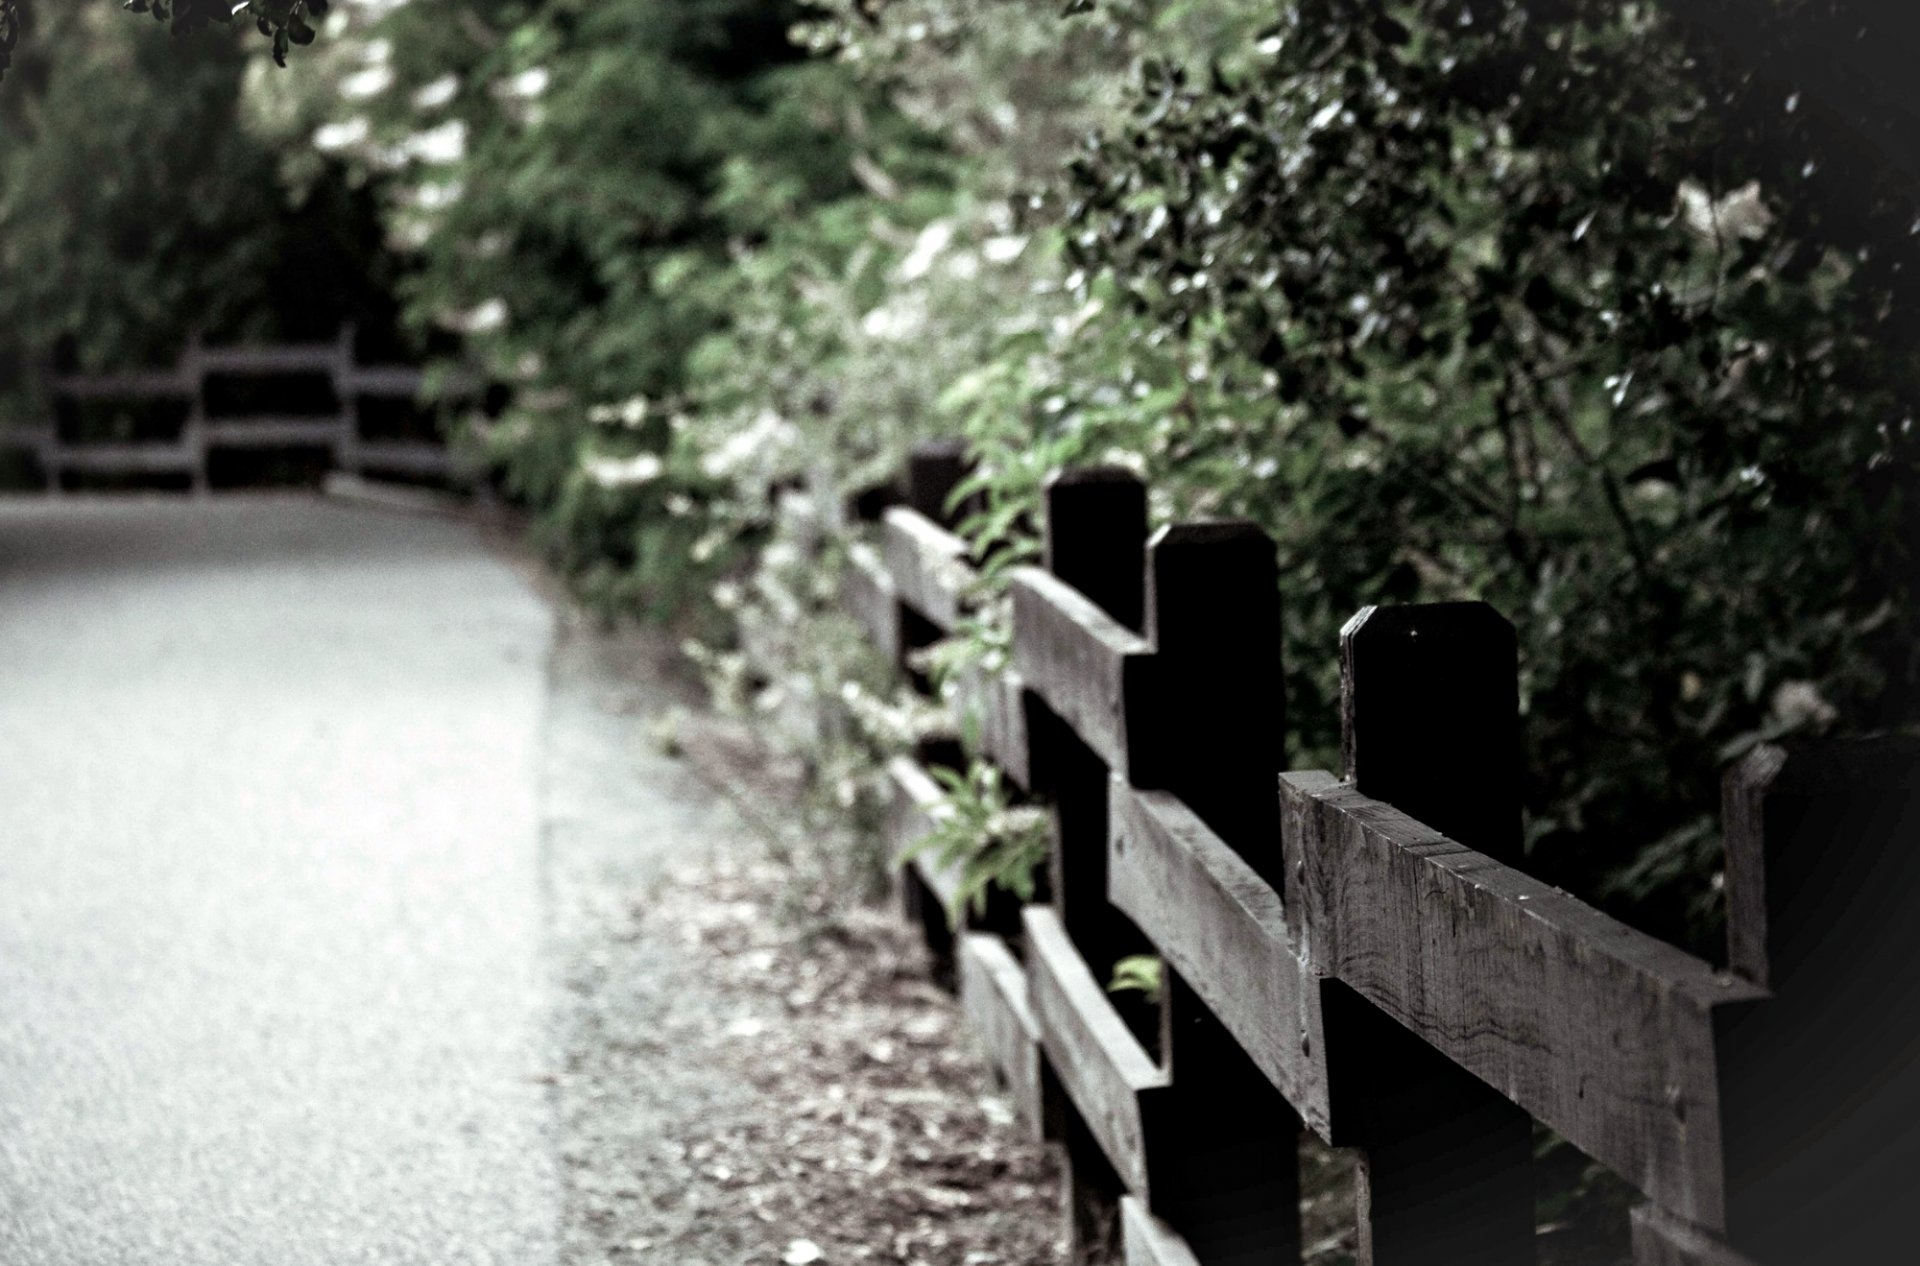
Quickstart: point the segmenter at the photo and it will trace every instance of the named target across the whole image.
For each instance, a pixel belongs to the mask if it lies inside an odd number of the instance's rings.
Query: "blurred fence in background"
[[[55,415],[44,426],[0,429],[0,445],[29,453],[47,490],[58,492],[76,479],[181,483],[199,492],[212,486],[215,464],[225,455],[305,454],[323,468],[345,473],[437,482],[460,481],[471,476],[414,406],[426,384],[426,371],[403,365],[364,365],[355,358],[355,330],[349,325],[332,342],[258,346],[208,347],[194,338],[171,369],[101,374],[62,374],[51,381]],[[117,426],[101,427],[90,417],[103,411],[120,413]]]

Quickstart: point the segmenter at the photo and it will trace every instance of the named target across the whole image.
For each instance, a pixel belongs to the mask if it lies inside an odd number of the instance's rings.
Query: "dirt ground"
[[[556,662],[550,762],[549,870],[555,914],[553,954],[563,987],[554,1084],[566,1191],[565,1234],[568,1262],[653,1262],[697,1266],[863,1262],[964,1266],[1045,1266],[1062,1260],[1059,1178],[1043,1150],[1021,1137],[951,998],[929,983],[923,949],[893,913],[823,889],[817,868],[800,866],[751,821],[779,815],[793,786],[739,728],[700,714],[662,634],[600,632],[570,620]],[[674,716],[679,756],[661,751],[660,730]]]

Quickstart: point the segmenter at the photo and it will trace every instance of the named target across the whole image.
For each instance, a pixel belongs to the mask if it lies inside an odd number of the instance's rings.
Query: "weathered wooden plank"
[[[89,443],[59,446],[52,452],[61,469],[86,473],[124,474],[192,472],[198,468],[198,454],[194,448],[184,445],[157,443],[153,444]]]
[[[968,562],[965,542],[914,510],[904,507],[886,509],[882,517],[882,554],[900,599],[946,634],[957,628],[967,606],[967,593],[978,577]]]
[[[1308,1125],[1324,1136],[1329,1130],[1327,1088],[1317,990],[1298,953],[1277,892],[1182,802],[1168,793],[1136,791],[1117,778],[1111,782],[1109,892],[1114,904],[1129,915]]]
[[[848,548],[842,573],[843,603],[877,651],[891,662],[897,664],[904,649],[904,635],[900,605],[890,576],[874,551],[863,542],[853,542]]]
[[[0,448],[12,448],[39,451],[47,448],[55,443],[54,433],[50,427],[0,426]]]
[[[1739,1253],[1712,1235],[1665,1216],[1652,1206],[1642,1205],[1634,1208],[1630,1213],[1633,1262],[1635,1266],[1757,1266],[1753,1260]]]
[[[441,445],[424,442],[389,441],[359,441],[353,446],[357,465],[364,470],[379,470],[425,477],[443,477],[454,473],[456,466],[453,455]]]
[[[1182,1238],[1169,1226],[1151,1213],[1139,1198],[1129,1195],[1121,1199],[1121,1235],[1125,1266],[1201,1266],[1200,1261]]]
[[[906,757],[895,757],[886,767],[894,792],[888,820],[888,839],[892,857],[896,859],[912,850],[910,866],[950,915],[955,912],[961,881],[959,864],[945,862],[928,849],[914,847],[934,829],[934,810],[943,798],[938,784],[920,765]]]
[[[1000,767],[1011,781],[1023,790],[1032,790],[1032,771],[1028,708],[1023,679],[1008,669],[994,674],[975,667],[959,676],[954,706],[961,733],[972,733],[982,753]]]
[[[205,439],[210,444],[229,448],[330,447],[339,441],[345,428],[340,417],[245,417],[208,420],[204,426]]]
[[[426,371],[406,366],[356,366],[342,367],[336,379],[336,390],[343,394],[395,399],[410,399],[419,396],[425,387],[427,376]]]
[[[972,1028],[999,1074],[1031,1138],[1038,1141],[1043,1131],[1040,1031],[1029,1002],[1029,988],[1026,974],[1001,937],[985,933],[967,933],[961,938],[958,956],[960,999]]]
[[[330,372],[350,358],[339,342],[305,344],[288,344],[273,346],[202,347],[188,356],[186,363],[200,372],[214,374],[273,374],[277,373]]]
[[[1137,1195],[1150,1199],[1145,1114],[1162,1106],[1168,1091],[1168,1077],[1132,1036],[1068,937],[1055,912],[1032,905],[1024,911],[1030,999],[1048,1061],[1083,1121],[1126,1186]]]
[[[1149,644],[1067,584],[1036,568],[1019,568],[1009,577],[1013,606],[1013,664],[1023,679],[1115,773],[1129,769],[1129,738],[1126,705],[1130,683],[1137,697],[1143,666],[1150,656]]]
[[[94,375],[77,375],[58,377],[51,384],[53,394],[77,400],[105,399],[190,398],[198,394],[200,384],[197,376],[174,370]]]
[[[1716,1230],[1724,1217],[1714,1033],[1717,1013],[1765,997],[1763,990],[1605,916],[1570,896],[1473,851],[1321,772],[1282,777],[1290,914],[1303,929],[1306,958],[1316,972],[1336,979],[1676,1214]]]

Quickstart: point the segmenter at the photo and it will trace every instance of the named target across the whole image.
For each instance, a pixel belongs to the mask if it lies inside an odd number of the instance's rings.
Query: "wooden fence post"
[[[950,528],[960,516],[948,510],[947,503],[953,491],[965,476],[969,466],[964,442],[956,440],[922,441],[912,447],[906,467],[904,483],[905,505],[929,520]]]
[[[1285,708],[1280,659],[1280,607],[1273,541],[1251,523],[1182,524],[1162,529],[1151,542],[1147,600],[1149,637],[1155,649],[1142,699],[1128,699],[1129,732],[1139,731],[1130,779],[1138,788],[1170,791],[1276,887],[1282,870],[1276,781],[1284,763]],[[1298,1116],[1185,980],[1165,964],[1162,1054],[1172,1085],[1149,1135],[1150,1210],[1181,1234],[1201,1266],[1275,1266],[1300,1260]]]
[[[202,335],[196,331],[191,334],[178,362],[178,375],[190,385],[189,411],[183,430],[181,442],[190,455],[192,489],[195,494],[206,494],[210,489],[206,396],[206,372],[202,357],[203,345]]]
[[[1054,801],[1056,833],[1048,864],[1052,900],[1070,940],[1101,983],[1118,958],[1151,951],[1144,937],[1107,900],[1108,768],[1067,723],[1043,705],[1035,705],[1031,734],[1033,782]],[[1139,632],[1142,622],[1147,526],[1146,489],[1133,473],[1113,466],[1070,470],[1054,477],[1046,488],[1045,568],[1129,628]],[[1064,1142],[1071,1261],[1097,1260],[1117,1248],[1120,1202],[1125,1187],[1049,1072],[1045,1079],[1049,1133]],[[1131,1018],[1137,1028],[1146,1022],[1137,1014]]]
[[[1108,816],[1108,768],[1065,722],[1041,706],[1042,723],[1035,737],[1035,779],[1055,802],[1059,836],[1051,857],[1053,897],[1069,936],[1098,977],[1119,957],[1149,951],[1138,931],[1108,903],[1106,892]],[[1048,483],[1044,555],[1047,570],[1094,602],[1118,622],[1137,632],[1142,628],[1147,518],[1145,488],[1131,472],[1106,467],[1067,471]]]
[[[356,326],[350,322],[342,325],[336,340],[336,355],[330,371],[331,382],[339,412],[333,456],[335,468],[350,476],[360,476],[361,404],[354,373],[356,366]]]
[[[1534,1260],[1530,1117],[1342,985],[1328,983],[1323,994],[1332,1117],[1343,1139],[1363,1148],[1358,1180],[1360,1262],[1365,1266],[1443,1266],[1453,1264],[1517,1266]],[[1515,634],[1508,623],[1484,603],[1453,603],[1363,610],[1341,631],[1343,748],[1349,777],[1360,794],[1382,801],[1478,851],[1511,865],[1519,858],[1521,831]]]
[[[1913,1254],[1913,1200],[1920,1183],[1920,920],[1920,739],[1890,738],[1758,747],[1728,773],[1723,787],[1730,966],[1733,972],[1769,989],[1772,997],[1729,1009],[1717,1027],[1721,1130],[1725,1156],[1727,1241],[1742,1254],[1769,1264],[1900,1260]],[[1644,1213],[1635,1219],[1637,1261],[1685,1261],[1660,1221]]]

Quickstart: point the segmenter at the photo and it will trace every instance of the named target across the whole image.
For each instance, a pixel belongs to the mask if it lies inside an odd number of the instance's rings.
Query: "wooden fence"
[[[1247,523],[1185,524],[1148,534],[1145,488],[1124,471],[1069,472],[1048,489],[1045,562],[1012,577],[1012,669],[969,679],[958,706],[1012,782],[1054,806],[1049,901],[966,921],[948,942],[941,914],[959,879],[924,850],[909,865],[905,893],[953,961],[965,1010],[1030,1126],[1066,1148],[1077,1257],[1093,1254],[1102,1226],[1117,1226],[1128,1266],[1298,1262],[1299,1131],[1358,1151],[1356,1222],[1362,1263],[1521,1263],[1535,1260],[1532,1123],[1542,1122],[1644,1193],[1630,1232],[1639,1266],[1880,1261],[1905,1240],[1920,1158],[1920,745],[1904,740],[1758,747],[1724,778],[1729,967],[1719,967],[1630,929],[1525,873],[1515,635],[1507,621],[1481,603],[1367,608],[1340,635],[1344,773],[1286,770],[1276,563],[1271,541]],[[938,519],[960,469],[955,449],[917,453],[896,503],[850,548],[843,598],[873,641],[896,659],[954,628],[972,600],[968,550]],[[1166,963],[1157,1029],[1128,1021],[1103,985],[1118,955],[1145,950]],[[917,760],[894,762],[893,844],[903,852],[928,830],[936,786]]]
[[[34,452],[49,492],[61,490],[67,475],[185,476],[197,492],[209,487],[209,455],[217,450],[327,449],[333,468],[344,473],[447,479],[461,474],[448,450],[437,441],[368,439],[363,433],[362,404],[369,400],[411,401],[421,394],[425,373],[410,366],[357,364],[353,328],[348,326],[332,342],[270,346],[206,347],[195,337],[171,370],[59,376],[50,385],[57,403],[130,403],[183,402],[187,413],[177,435],[166,439],[108,442],[69,438],[57,418],[41,428],[0,430],[0,443]],[[323,376],[338,407],[333,414],[261,416],[209,416],[207,382],[214,376],[254,379]]]

